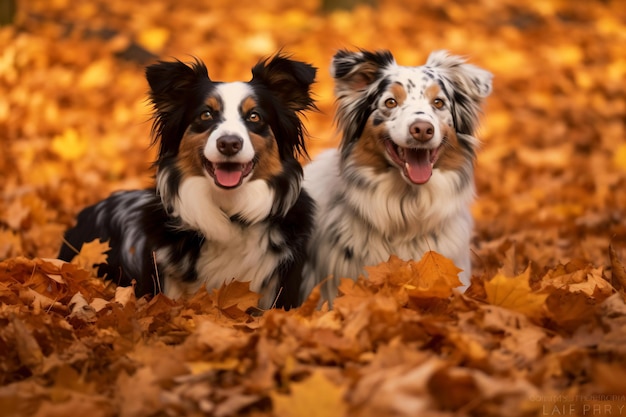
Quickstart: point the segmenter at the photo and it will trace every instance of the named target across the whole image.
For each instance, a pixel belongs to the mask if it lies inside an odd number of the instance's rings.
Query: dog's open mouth
[[[394,162],[403,169],[404,176],[415,184],[423,184],[427,182],[432,175],[434,165],[438,158],[440,147],[433,149],[404,148],[397,145],[388,138],[385,142],[386,151]]]
[[[203,163],[207,172],[214,180],[217,186],[228,189],[237,187],[242,183],[243,179],[251,173],[254,167],[254,160],[247,163],[238,163],[228,162],[214,163],[204,158]]]

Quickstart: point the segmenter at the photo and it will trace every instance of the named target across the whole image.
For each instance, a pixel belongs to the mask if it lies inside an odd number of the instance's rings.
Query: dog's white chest
[[[250,281],[250,290],[257,292],[261,291],[263,282],[274,270],[279,260],[279,255],[270,249],[270,244],[268,226],[263,223],[246,227],[241,233],[233,235],[229,241],[218,242],[208,241],[203,245],[197,265],[198,279],[209,288],[218,288],[224,282],[229,282],[234,279],[241,281]]]

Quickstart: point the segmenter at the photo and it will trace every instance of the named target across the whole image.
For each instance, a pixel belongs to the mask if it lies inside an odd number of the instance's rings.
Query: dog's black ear
[[[149,97],[154,109],[152,133],[153,133],[153,144],[159,143],[159,157],[169,154],[176,154],[178,150],[178,145],[188,123],[187,110],[199,106],[204,99],[211,83],[206,67],[200,60],[196,60],[189,65],[180,61],[166,62],[161,61],[146,68],[146,78],[150,87]]]
[[[297,112],[315,108],[313,100],[310,93],[310,87],[314,81],[317,69],[310,65],[302,62],[289,59],[286,55],[278,54],[275,56],[261,61],[252,68],[252,73],[253,77],[251,83],[259,83],[263,85],[276,96],[291,110]]]
[[[198,84],[206,81],[210,81],[206,67],[201,61],[195,60],[190,66],[180,61],[166,62],[161,61],[146,68],[146,76],[150,89],[150,98],[156,111],[162,113],[170,111],[174,107],[183,104],[191,95],[192,90],[197,88]]]
[[[492,81],[493,75],[488,71],[467,63],[464,58],[449,54],[444,50],[432,52],[427,61],[426,66],[433,68],[441,77],[445,92],[449,97],[452,103],[452,109],[456,130],[461,133],[473,135],[476,128],[481,107],[484,100],[492,91]]]
[[[331,65],[331,74],[335,80],[338,91],[347,89],[358,91],[364,89],[380,77],[381,69],[395,63],[394,58],[390,52],[385,50],[372,52],[363,50],[355,52],[344,50],[340,50],[334,55]]]
[[[334,56],[331,63],[331,74],[335,81],[335,94],[337,102],[337,111],[334,118],[338,126],[343,132],[341,146],[344,156],[348,154],[351,145],[361,134],[371,111],[371,105],[375,97],[375,92],[383,77],[383,69],[396,65],[393,55],[388,51],[384,50],[372,52],[363,50],[355,51],[339,50]]]

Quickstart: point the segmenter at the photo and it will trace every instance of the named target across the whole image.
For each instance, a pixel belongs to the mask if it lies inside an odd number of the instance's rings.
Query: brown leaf
[[[243,318],[249,315],[245,312],[250,308],[257,307],[260,295],[249,290],[250,282],[242,282],[234,280],[228,284],[224,283],[216,292],[217,304],[218,309],[227,316],[234,319]]]
[[[28,368],[34,369],[42,365],[44,356],[40,347],[32,333],[27,327],[24,322],[15,316],[11,316],[11,322],[15,336],[15,341],[18,355],[21,363]]]
[[[619,290],[626,291],[626,267],[618,256],[613,245],[609,245],[609,253],[611,265],[612,276],[612,283],[613,287]]]

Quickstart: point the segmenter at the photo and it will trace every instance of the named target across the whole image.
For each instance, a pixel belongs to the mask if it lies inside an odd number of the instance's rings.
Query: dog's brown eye
[[[398,104],[396,100],[392,98],[390,98],[385,101],[385,106],[390,109],[393,108],[397,107]]]
[[[435,99],[432,104],[436,109],[440,109],[444,107],[444,101],[440,99]]]
[[[208,121],[213,119],[213,116],[211,112],[209,111],[205,111],[201,113],[200,118],[203,121]]]
[[[261,118],[259,114],[255,112],[251,112],[248,117],[248,121],[255,123],[257,123],[261,121]]]

